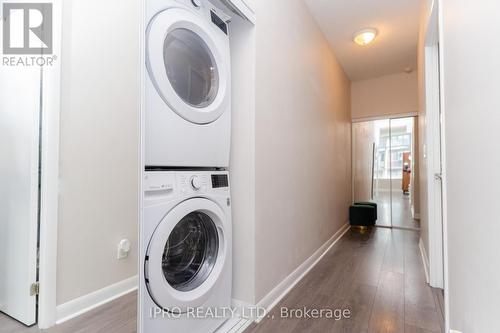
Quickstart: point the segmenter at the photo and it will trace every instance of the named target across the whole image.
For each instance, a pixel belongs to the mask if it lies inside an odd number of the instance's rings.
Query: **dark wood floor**
[[[136,333],[137,329],[137,293],[133,292],[118,299],[102,306],[81,316],[64,323],[48,330],[40,330],[36,327],[27,327],[8,317],[0,313],[0,333],[94,333]]]
[[[442,332],[442,295],[439,291],[431,289],[426,283],[418,246],[418,233],[413,231],[392,230],[383,228],[363,232],[353,229],[349,231],[281,302],[273,310],[274,319],[265,319],[257,325],[253,324],[245,333],[268,333],[337,332],[360,333],[374,332],[393,333],[421,333]],[[43,333],[136,333],[137,293],[132,293]],[[296,318],[286,319],[280,318],[280,307],[292,309],[304,308],[350,309],[352,318],[336,321],[332,319],[313,319],[301,320]],[[0,333],[37,333],[42,332],[35,327],[27,328],[7,317],[0,314]]]
[[[269,316],[257,325],[253,324],[245,333],[264,333],[287,332],[295,333],[312,332],[324,333],[329,332],[347,332],[351,333],[380,332],[431,333],[443,332],[441,310],[436,301],[440,292],[429,287],[426,282],[418,246],[419,232],[376,228],[368,231],[350,230],[294,289],[274,308]],[[331,319],[314,319],[302,320],[295,318],[281,318],[281,307],[292,309],[299,309],[305,307],[311,309],[349,309],[352,315],[350,319],[335,320]]]

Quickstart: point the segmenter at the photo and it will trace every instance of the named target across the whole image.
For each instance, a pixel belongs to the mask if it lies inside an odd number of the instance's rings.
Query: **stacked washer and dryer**
[[[230,308],[232,277],[232,234],[228,167],[229,163],[231,127],[231,69],[227,17],[220,10],[205,0],[146,0],[145,56],[146,60],[144,111],[144,155],[146,168],[144,175],[143,217],[141,222],[140,277],[140,333],[173,332],[171,333],[212,333],[225,321],[221,309]]]

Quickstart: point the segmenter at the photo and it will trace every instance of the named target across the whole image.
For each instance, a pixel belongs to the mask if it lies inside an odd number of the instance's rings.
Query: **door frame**
[[[42,68],[42,92],[41,107],[42,117],[41,128],[42,132],[40,145],[41,145],[40,209],[39,224],[39,279],[40,290],[38,298],[38,328],[44,329],[54,326],[56,322],[56,314],[57,246],[59,184],[59,139],[60,135],[61,65],[62,23],[62,0],[52,0],[53,8],[53,53],[56,57],[53,66]]]
[[[433,0],[427,16],[424,46],[424,85],[426,118],[425,125],[425,139],[427,163],[427,206],[429,235],[429,284],[433,287],[444,289],[445,321],[445,331],[449,331],[449,293],[447,239],[448,221],[447,223],[446,162],[445,123],[445,113],[443,93],[443,81],[439,78],[443,77],[443,61],[442,26],[442,12],[439,0]],[[441,174],[441,179],[435,177],[437,173]]]
[[[401,113],[395,114],[391,114],[375,116],[366,117],[354,118],[350,121],[354,124],[355,123],[371,121],[378,120],[397,119],[404,118],[416,117],[420,116],[418,111],[414,111],[414,112]]]

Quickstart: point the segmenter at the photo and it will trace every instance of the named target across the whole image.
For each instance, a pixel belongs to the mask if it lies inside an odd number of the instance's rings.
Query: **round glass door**
[[[176,28],[167,34],[164,42],[163,51],[163,55],[166,73],[172,87],[179,97],[186,103],[195,108],[204,108],[211,104],[215,99],[217,95],[219,87],[219,78],[218,69],[214,57],[205,41],[197,34],[191,30],[184,28]]]
[[[161,12],[151,20],[146,31],[146,66],[151,82],[161,98],[168,106],[168,111],[172,111],[185,120],[195,124],[205,125],[213,122],[220,118],[225,112],[229,112],[231,103],[230,81],[231,81],[229,40],[225,34],[217,32],[217,28],[210,22],[190,11],[180,8],[171,8]],[[159,112],[163,112],[163,108],[158,108]]]
[[[221,275],[226,273],[225,268],[230,262],[228,255],[229,244],[225,237],[226,228],[225,223],[226,218],[223,210],[213,201],[203,198],[193,198],[180,203],[169,211],[161,220],[151,237],[146,254],[144,264],[144,278],[150,296],[158,306],[167,309],[179,307],[183,313],[190,307],[202,306],[210,296],[212,290],[216,287]]]
[[[165,245],[162,260],[162,272],[169,285],[175,289],[184,292],[194,290],[204,283],[211,273],[215,265],[218,253],[219,243],[217,227],[213,221],[206,213],[196,211],[188,214],[175,226],[169,236]]]

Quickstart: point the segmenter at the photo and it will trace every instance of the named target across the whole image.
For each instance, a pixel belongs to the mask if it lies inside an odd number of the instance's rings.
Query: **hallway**
[[[440,292],[431,288],[426,284],[425,275],[418,246],[418,233],[413,231],[393,230],[381,228],[376,228],[366,231],[352,229],[339,241],[311,271],[273,310],[270,315],[257,325],[251,326],[245,333],[297,332],[344,332],[348,333],[375,332],[438,333],[442,332],[442,312],[439,299]],[[286,319],[279,318],[282,306],[291,309],[300,309],[306,307],[310,309],[350,309],[351,318],[337,321],[333,319],[314,319],[302,320],[294,318]]]

